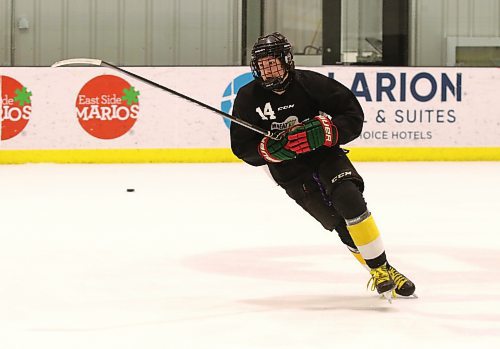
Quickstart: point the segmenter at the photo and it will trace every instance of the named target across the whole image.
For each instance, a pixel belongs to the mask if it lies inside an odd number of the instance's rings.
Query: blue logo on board
[[[235,97],[240,88],[254,80],[254,78],[251,72],[249,72],[238,76],[227,86],[223,94],[221,105],[221,111],[231,115]],[[225,118],[223,118],[225,124],[229,129],[231,121]]]

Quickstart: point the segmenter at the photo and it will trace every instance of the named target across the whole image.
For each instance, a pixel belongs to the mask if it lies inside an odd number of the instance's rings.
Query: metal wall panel
[[[148,63],[148,53],[151,49],[148,45],[150,41],[151,34],[149,30],[153,29],[149,26],[151,11],[151,1],[147,0],[140,1],[132,0],[124,0],[119,5],[121,12],[119,17],[120,25],[120,31],[119,29],[120,39],[119,46],[121,55],[120,59],[130,65],[143,65]]]
[[[11,0],[0,0],[0,66],[6,66],[10,65],[11,53]]]
[[[63,39],[64,28],[63,27],[66,4],[67,0],[45,0],[42,4],[42,0],[16,0],[14,3],[14,24],[13,28],[14,60],[13,64],[18,65],[29,66],[48,65],[57,60],[62,56],[65,43]]]
[[[177,12],[178,1],[174,0],[154,0],[152,4],[152,14],[150,26],[156,30],[151,30],[151,62],[152,65],[173,65],[176,63],[175,54],[178,50],[179,44],[176,39],[177,25],[178,21]]]
[[[349,61],[345,55],[345,52],[358,52],[358,40],[360,35],[359,28],[359,24],[360,20],[359,16],[360,10],[360,0],[342,0],[342,13],[341,30],[342,34],[341,41],[341,51],[344,55],[344,57],[342,57],[342,61]]]
[[[451,4],[449,2],[445,3],[445,10],[448,14],[448,16],[442,19],[446,21],[444,28],[449,36],[472,36],[471,27],[471,23],[469,23],[469,19],[470,7],[471,3],[470,0],[456,0],[456,6],[448,6]]]
[[[191,0],[189,1],[179,1],[177,5],[178,14],[178,28],[176,38],[179,44],[179,48],[176,53],[176,62],[183,65],[195,65],[201,63],[202,55],[202,33],[204,21],[203,10],[204,0]]]
[[[205,7],[204,14],[204,22],[206,27],[203,31],[203,47],[202,56],[204,65],[223,65],[223,62],[228,62],[233,65],[239,65],[241,60],[237,50],[241,45],[235,39],[241,40],[238,28],[234,21],[238,13],[237,3],[233,1],[219,0],[204,0]]]
[[[357,62],[357,56],[369,52],[375,52],[365,39],[370,38],[382,39],[382,13],[383,9],[382,4],[382,0],[342,0],[342,34],[341,43],[342,61],[347,62]]]
[[[70,58],[83,57],[90,57],[94,55],[95,51],[92,50],[92,44],[94,41],[92,36],[93,30],[93,23],[91,18],[91,14],[93,9],[93,3],[88,1],[66,1],[65,6],[63,29],[63,49],[62,56]]]
[[[499,22],[498,11],[498,0],[474,0],[472,6],[473,6],[472,27],[472,36],[479,37],[483,36],[488,37],[494,36],[497,34],[497,30]]]
[[[0,63],[9,65],[11,58],[11,32],[12,30],[13,65],[49,65],[56,60],[81,56],[87,56],[105,59],[121,65],[226,65],[239,64],[241,55],[241,0],[24,0],[0,0]],[[438,66],[446,64],[446,38],[451,36],[466,37],[500,37],[500,0],[414,0],[412,7],[415,11],[412,29],[412,64],[419,66]],[[321,34],[317,27],[321,20],[321,0],[274,0],[266,3],[265,32],[279,30],[286,34],[294,44],[296,52],[302,52],[307,45],[320,46]],[[358,37],[366,32],[374,32],[373,26],[363,19],[363,8],[363,0],[344,1],[343,32],[347,34],[343,42],[344,49],[360,50]],[[10,3],[14,3],[14,23],[11,23]]]
[[[417,0],[416,5],[417,18],[416,25],[416,60],[415,64],[418,66],[431,66],[440,65],[440,62],[444,61],[444,35],[443,31],[444,25],[443,19],[446,17],[444,13],[444,0]]]
[[[123,16],[122,0],[107,0],[105,1],[92,1],[92,10],[91,14],[92,26],[91,28],[92,34],[91,48],[93,52],[92,58],[99,58],[120,64],[124,64],[122,49],[120,45],[123,34],[121,31],[122,27],[120,17]]]
[[[29,0],[15,0],[15,19],[25,18],[29,23],[29,29],[15,29],[14,34],[16,48],[14,65],[26,65],[45,66],[61,59],[79,57],[93,57],[106,60],[122,65],[230,65],[239,63],[241,54],[240,50],[241,0],[118,0]]]
[[[27,65],[25,66],[35,65],[35,27],[34,29],[35,8],[36,0],[24,0],[22,1],[15,1],[14,12],[14,21],[12,30],[13,32],[13,41],[14,51],[12,64],[15,65]],[[28,28],[20,29],[18,25],[21,20],[25,20],[29,27]]]
[[[45,1],[37,0],[36,5],[36,16],[34,24],[34,28],[36,28],[35,45],[35,65],[49,65],[58,60],[62,57],[64,43],[63,38],[65,32],[63,24],[65,19],[64,6],[66,2],[65,0],[51,0],[51,7],[45,6]]]
[[[412,29],[415,33],[415,42],[413,47],[415,60],[414,64],[418,66],[442,66],[446,65],[447,37],[460,37],[464,38],[475,37],[499,37],[500,31],[500,0],[415,0],[416,18],[415,25]]]
[[[269,1],[265,3],[264,23],[264,30],[266,34],[274,31],[278,31],[284,34],[290,40],[294,47],[294,52],[299,54],[304,52],[304,49],[308,46],[320,47],[322,44],[322,4],[321,0],[278,0],[274,1]]]

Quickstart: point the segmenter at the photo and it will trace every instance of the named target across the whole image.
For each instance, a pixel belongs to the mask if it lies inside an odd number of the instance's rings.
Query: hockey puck
[[[129,188],[125,190],[128,192],[133,192],[136,190],[132,188]]]

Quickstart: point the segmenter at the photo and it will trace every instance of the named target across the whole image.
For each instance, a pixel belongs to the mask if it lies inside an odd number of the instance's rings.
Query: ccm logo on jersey
[[[333,183],[334,183],[340,179],[341,179],[347,176],[351,176],[352,175],[352,171],[348,171],[341,173],[333,178],[331,181]]]
[[[289,109],[293,108],[294,106],[294,104],[290,105],[287,105],[279,107],[278,106],[278,111]]]

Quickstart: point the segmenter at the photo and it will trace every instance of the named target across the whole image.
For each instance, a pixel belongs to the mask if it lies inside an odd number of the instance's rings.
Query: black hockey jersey
[[[231,145],[233,153],[239,158],[251,165],[256,166],[267,164],[271,173],[278,184],[283,185],[292,181],[304,173],[309,173],[317,167],[326,156],[331,156],[340,152],[339,145],[348,143],[358,137],[362,129],[364,117],[362,109],[356,98],[350,90],[335,80],[313,71],[295,69],[291,83],[283,94],[277,94],[261,87],[258,81],[254,80],[239,90],[233,105],[233,116],[244,120],[268,130],[275,131],[285,130],[294,125],[323,113],[330,115],[338,130],[339,140],[337,145],[331,148],[321,147],[311,152],[298,155],[297,158],[279,163],[268,163],[259,155],[258,146],[263,136],[235,123],[231,123]]]

